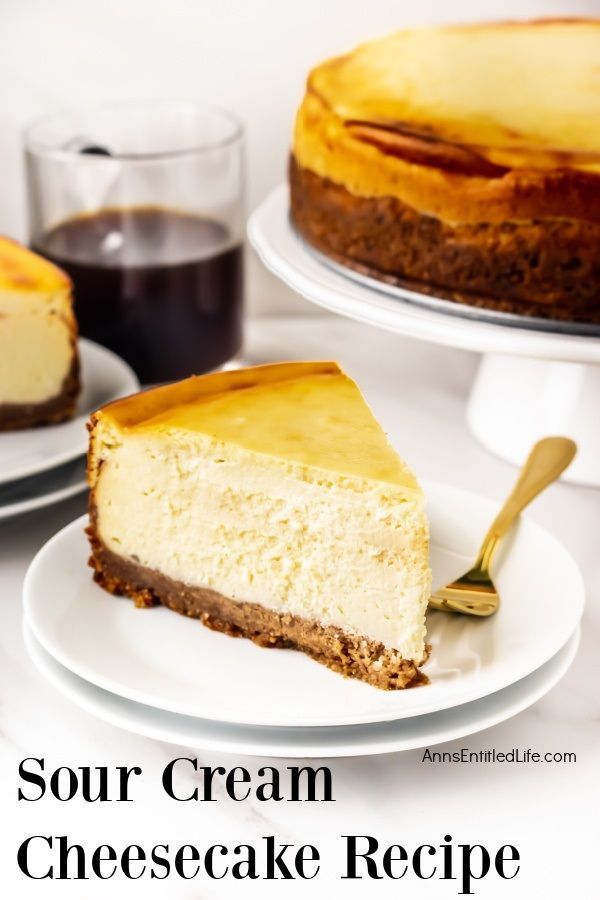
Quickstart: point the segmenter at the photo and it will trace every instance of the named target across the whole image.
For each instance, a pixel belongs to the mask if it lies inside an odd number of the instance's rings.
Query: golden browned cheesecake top
[[[32,292],[51,296],[54,292],[67,290],[71,289],[71,283],[67,275],[60,269],[45,259],[12,239],[0,235],[0,290],[18,293]]]
[[[150,434],[165,440],[178,440],[186,433],[206,435],[218,444],[231,443],[267,457],[275,457],[337,473],[386,482],[418,490],[414,476],[392,448],[353,380],[334,362],[286,362],[193,377],[113,402],[97,412],[92,419],[92,430],[105,424],[109,435],[135,434],[142,438]]]
[[[393,195],[422,211],[455,221],[567,215],[597,220],[600,216],[600,20],[570,20],[496,23],[406,30],[363,44],[349,54],[324,62],[310,73],[306,94],[296,122],[293,153],[300,165],[363,196]]]

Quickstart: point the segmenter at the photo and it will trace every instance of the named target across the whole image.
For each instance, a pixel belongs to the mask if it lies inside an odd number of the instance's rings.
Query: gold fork
[[[541,491],[558,478],[570,463],[575,455],[577,447],[573,441],[565,437],[548,437],[537,442],[531,450],[513,490],[495,519],[484,539],[473,567],[454,582],[435,592],[429,600],[430,608],[476,616],[486,617],[495,613],[499,606],[500,598],[489,572],[490,565],[500,540],[510,528],[521,512]]]

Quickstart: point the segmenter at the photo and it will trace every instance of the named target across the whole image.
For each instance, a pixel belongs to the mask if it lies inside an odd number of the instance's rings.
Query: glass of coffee
[[[81,334],[114,350],[131,364],[143,384],[159,383],[214,369],[233,359],[242,342],[244,187],[243,128],[231,114],[185,102],[152,101],[116,104],[49,116],[31,126],[24,134],[31,247],[64,269],[74,282],[75,307]]]

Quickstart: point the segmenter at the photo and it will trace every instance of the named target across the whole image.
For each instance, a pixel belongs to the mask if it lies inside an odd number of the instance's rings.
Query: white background
[[[0,231],[20,238],[26,235],[22,181],[20,173],[20,131],[32,118],[59,109],[97,101],[157,97],[195,99],[232,109],[246,122],[248,139],[248,209],[252,209],[285,174],[293,118],[308,69],[323,58],[344,51],[363,40],[408,24],[490,18],[519,18],[600,12],[600,0],[379,0],[0,0]],[[252,258],[249,297],[251,311],[304,311],[309,307],[263,272]]]

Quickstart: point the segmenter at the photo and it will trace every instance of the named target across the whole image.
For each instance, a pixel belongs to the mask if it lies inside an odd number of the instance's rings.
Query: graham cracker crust
[[[79,358],[74,345],[73,357],[70,369],[63,382],[60,392],[53,397],[39,404],[26,404],[0,403],[0,431],[18,430],[27,428],[59,423],[73,417],[80,388],[79,368]]]
[[[600,323],[600,225],[596,222],[564,218],[552,218],[518,222],[450,224],[423,214],[393,197],[363,197],[352,194],[344,186],[300,167],[292,155],[289,168],[291,219],[298,232],[312,245],[338,263],[388,283],[437,296],[462,304],[521,315],[587,323]]]
[[[203,625],[233,637],[245,637],[264,648],[288,648],[302,651],[339,674],[361,680],[386,691],[414,687],[429,682],[413,661],[404,659],[395,651],[376,641],[347,633],[336,627],[323,625],[294,615],[276,613],[258,604],[236,601],[211,589],[187,585],[111,552],[102,542],[95,527],[95,511],[92,504],[87,532],[92,552],[89,563],[94,570],[94,580],[109,593],[127,596],[139,607],[150,607],[159,603],[186,616],[199,619]],[[426,662],[428,650],[420,664]]]

